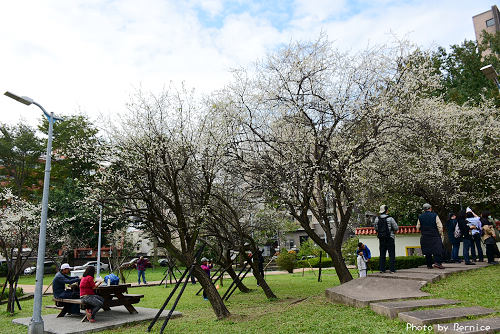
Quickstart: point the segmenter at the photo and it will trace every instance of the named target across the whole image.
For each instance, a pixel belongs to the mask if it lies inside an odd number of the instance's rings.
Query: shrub
[[[281,269],[286,270],[290,273],[293,273],[293,269],[295,268],[296,260],[296,256],[295,252],[291,251],[293,252],[281,252],[278,256],[276,261],[278,265]]]
[[[395,258],[395,266],[397,270],[402,269],[414,268],[425,264],[425,257],[421,256],[400,256]],[[379,266],[379,257],[373,257],[369,262],[370,269],[374,270],[378,270]],[[389,257],[386,257],[386,268],[389,269]]]
[[[0,277],[6,277],[7,275],[7,262],[6,264],[5,262],[0,264]]]
[[[419,256],[401,256],[395,258],[395,263],[396,269],[403,269],[414,268],[425,264],[425,257]],[[313,259],[297,261],[296,268],[309,268],[309,264],[315,268],[319,268],[319,258],[311,258]],[[369,262],[369,269],[374,270],[378,270],[379,266],[379,257],[373,257]],[[323,257],[321,266],[322,268],[333,267],[333,262],[331,258],[327,258]],[[389,263],[389,259],[387,256],[386,261],[386,266],[388,269]]]
[[[300,249],[297,255],[299,259],[303,257],[310,256],[319,256],[321,249],[312,239],[308,239],[307,241],[301,243],[300,248]]]
[[[345,260],[345,264],[352,265],[356,264],[356,251],[358,247],[359,239],[358,237],[353,237],[349,239],[348,239],[343,243],[342,248],[342,254]]]
[[[297,261],[296,266],[296,268],[308,268],[311,266],[315,268],[319,268],[319,257],[315,257],[317,258],[312,258],[307,260],[303,260]],[[324,268],[329,267],[333,267],[333,262],[331,258],[327,258],[323,253],[321,264],[321,267]]]
[[[3,294],[3,295],[0,296],[0,300],[3,300],[8,298],[9,292],[9,288],[6,288]],[[23,295],[24,294],[23,289],[19,287],[16,291],[16,296],[19,297]],[[0,291],[1,293],[1,289]]]

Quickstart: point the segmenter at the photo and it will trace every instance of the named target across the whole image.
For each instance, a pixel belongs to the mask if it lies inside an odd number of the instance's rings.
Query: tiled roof
[[[356,228],[355,234],[358,235],[376,235],[377,233],[374,228],[375,227],[359,227],[361,228]],[[396,234],[411,234],[420,233],[416,231],[416,226],[399,226],[399,228]]]
[[[357,235],[375,235],[377,234],[374,228],[375,227],[359,227],[361,228],[356,228],[355,233]],[[420,233],[416,231],[416,226],[399,226],[399,228],[396,234],[411,234]],[[499,227],[500,229],[500,221],[496,221],[495,223],[498,229]]]

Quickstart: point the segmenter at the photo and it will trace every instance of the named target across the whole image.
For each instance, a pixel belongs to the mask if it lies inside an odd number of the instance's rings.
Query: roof
[[[355,233],[357,235],[376,235],[377,233],[374,228],[375,227],[359,227],[361,228],[356,228]],[[399,226],[399,230],[394,233],[399,234],[415,234],[420,232],[417,232],[416,226]]]
[[[355,233],[357,235],[376,235],[377,233],[374,228],[375,227],[359,227],[361,228],[356,228]],[[420,232],[417,232],[416,226],[399,226],[399,228],[396,234],[415,234]],[[500,230],[500,221],[496,221],[495,223],[498,229],[499,228]]]

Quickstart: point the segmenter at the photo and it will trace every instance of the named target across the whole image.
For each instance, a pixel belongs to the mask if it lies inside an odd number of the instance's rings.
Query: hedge
[[[395,263],[396,269],[403,269],[414,268],[425,264],[425,257],[419,256],[400,256],[395,258]],[[308,268],[310,263],[311,267],[319,268],[319,257],[315,258],[309,259],[309,265],[307,260],[301,260],[296,262],[296,268]],[[379,266],[379,257],[371,257],[373,258],[369,262],[371,270],[378,270]],[[324,268],[329,267],[333,267],[333,262],[331,258],[327,258],[323,257],[321,266]],[[389,269],[389,259],[390,258],[386,257],[386,268]]]
[[[0,300],[3,300],[8,298],[9,290],[9,288],[6,288],[3,294],[3,295],[0,296]],[[19,287],[18,287],[16,291],[16,296],[19,297],[23,295],[24,295],[23,289]],[[1,293],[1,289],[0,291]]]

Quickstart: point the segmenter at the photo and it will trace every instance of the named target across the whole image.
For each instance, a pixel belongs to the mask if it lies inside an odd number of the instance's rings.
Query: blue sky
[[[322,31],[342,51],[355,51],[370,45],[389,42],[394,36],[405,37],[427,49],[459,43],[465,39],[474,39],[472,16],[490,9],[494,3],[483,0],[423,0],[419,1],[363,0],[295,0],[291,1],[159,0],[20,0],[3,2],[0,14],[0,91],[8,90],[31,97],[43,104],[47,109],[63,115],[83,111],[95,118],[123,111],[130,95],[137,87],[157,92],[172,82],[182,82],[204,94],[222,87],[231,79],[229,69],[249,65],[269,52],[291,41],[316,39]],[[35,111],[0,95],[0,121],[12,124],[21,120],[31,123],[36,122]]]

